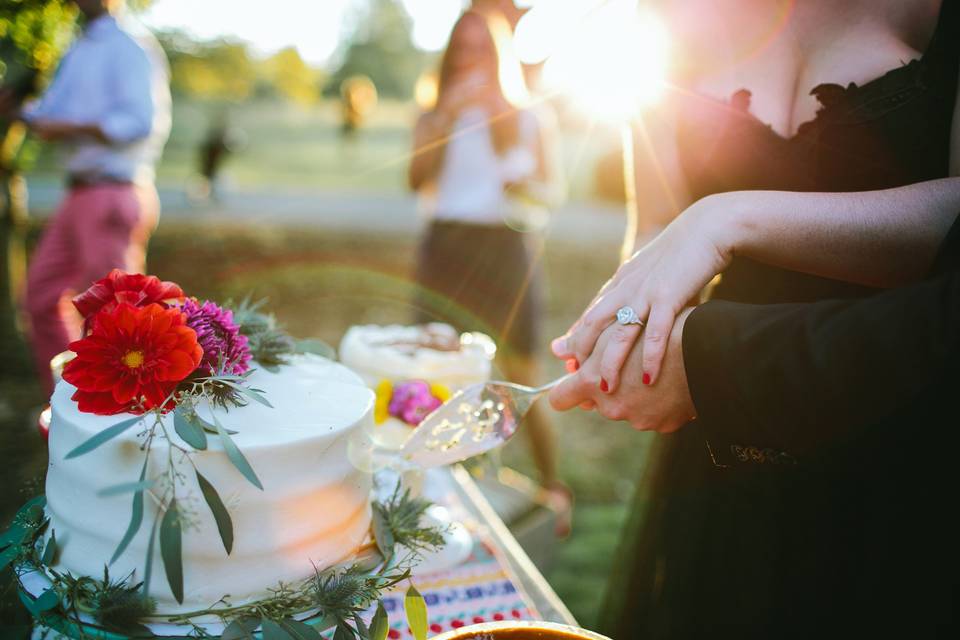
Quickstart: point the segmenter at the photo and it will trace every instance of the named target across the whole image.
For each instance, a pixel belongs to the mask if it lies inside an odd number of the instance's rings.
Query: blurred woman
[[[419,286],[417,305],[418,321],[448,321],[462,331],[477,330],[492,334],[498,342],[502,368],[510,379],[523,383],[539,382],[535,348],[541,341],[538,319],[540,312],[542,239],[537,231],[546,206],[556,199],[556,167],[551,155],[552,131],[541,112],[527,108],[527,93],[519,63],[511,54],[511,33],[501,14],[469,11],[456,23],[440,65],[435,105],[420,116],[415,128],[408,184],[427,201],[431,219],[420,245],[416,275]],[[534,406],[525,429],[532,436],[533,453],[545,488],[563,491],[556,477],[555,448],[550,424],[543,410]]]

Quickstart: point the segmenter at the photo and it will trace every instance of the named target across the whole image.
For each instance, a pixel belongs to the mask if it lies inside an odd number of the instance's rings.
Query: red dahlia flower
[[[198,366],[203,354],[194,330],[186,326],[186,318],[178,309],[165,308],[158,304],[137,307],[121,301],[114,309],[97,313],[91,334],[68,345],[78,355],[64,367],[63,378],[78,388],[72,398],[77,401],[80,411],[102,415],[111,415],[123,412],[139,414],[161,406],[181,381],[188,377]]]
[[[128,274],[118,269],[114,269],[104,278],[96,282],[84,292],[73,298],[73,304],[89,325],[90,318],[101,311],[111,311],[121,303],[127,303],[135,307],[141,307],[154,303],[166,305],[183,300],[185,294],[176,283],[160,281],[157,277],[138,274]]]

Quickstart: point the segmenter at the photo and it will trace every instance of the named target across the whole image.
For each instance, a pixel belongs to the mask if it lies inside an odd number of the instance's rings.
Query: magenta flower
[[[389,414],[413,426],[419,425],[422,419],[442,404],[441,400],[433,395],[429,385],[423,381],[416,380],[398,383],[394,388],[388,409]]]
[[[234,322],[232,312],[222,308],[210,301],[205,301],[201,306],[195,298],[187,298],[181,308],[187,319],[186,324],[196,332],[198,342],[203,350],[203,356],[197,371],[207,374],[222,373],[239,375],[248,371],[251,357],[247,337],[240,334],[238,325]]]

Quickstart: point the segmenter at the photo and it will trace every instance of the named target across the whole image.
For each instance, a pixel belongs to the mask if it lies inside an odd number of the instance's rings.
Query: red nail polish
[[[573,373],[579,370],[579,362],[574,358],[566,360],[565,364],[566,372]]]
[[[608,393],[609,391],[609,386],[606,380],[602,378],[601,377],[600,384],[600,388],[603,393]]]
[[[642,377],[642,383],[645,385],[650,385],[651,381],[651,377],[649,373],[644,373]]]

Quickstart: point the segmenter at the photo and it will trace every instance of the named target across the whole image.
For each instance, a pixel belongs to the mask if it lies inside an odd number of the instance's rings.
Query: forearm
[[[93,139],[102,143],[109,143],[109,140],[99,125],[95,124],[77,124],[63,121],[42,119],[31,119],[26,121],[31,130],[46,141],[51,142],[69,141],[79,139]]]
[[[408,181],[410,188],[416,191],[435,178],[440,169],[449,132],[449,126],[445,119],[435,111],[422,116],[415,129],[414,136],[414,146],[408,171]]]
[[[849,193],[809,193],[764,191],[717,194],[702,201],[704,221],[715,229],[718,244],[732,255],[738,255],[783,268],[878,287],[890,287],[916,281],[928,272],[943,238],[960,210],[960,178],[945,178],[887,190]]]

